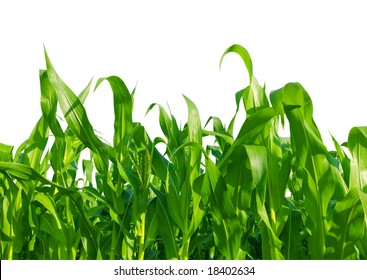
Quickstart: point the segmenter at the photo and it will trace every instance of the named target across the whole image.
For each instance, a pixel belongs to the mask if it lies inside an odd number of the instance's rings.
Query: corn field
[[[250,85],[234,95],[237,109],[227,126],[217,117],[212,117],[203,125],[199,112],[193,101],[184,96],[188,112],[187,122],[181,127],[172,113],[160,104],[152,104],[147,110],[148,117],[158,119],[163,136],[151,138],[141,124],[133,120],[134,90],[130,91],[117,75],[99,79],[95,84],[94,90],[102,83],[109,83],[113,97],[114,115],[114,135],[112,145],[97,136],[83,104],[92,89],[92,80],[78,96],[59,78],[45,50],[46,69],[39,72],[42,114],[28,139],[16,149],[12,146],[0,143],[0,259],[47,260],[124,259],[166,259],[173,260],[204,259],[248,260],[367,259],[367,127],[355,127],[350,130],[348,141],[340,145],[333,137],[335,150],[328,152],[313,117],[313,106],[310,96],[300,83],[290,83],[267,94],[253,75],[252,61],[246,49],[239,45],[232,45],[224,53],[220,62],[229,53],[236,53],[243,61],[249,75]],[[246,117],[238,133],[234,133],[236,117],[241,105],[246,110]],[[290,137],[281,137],[278,133],[279,127],[289,123]],[[66,124],[64,129],[58,113],[61,109]]]

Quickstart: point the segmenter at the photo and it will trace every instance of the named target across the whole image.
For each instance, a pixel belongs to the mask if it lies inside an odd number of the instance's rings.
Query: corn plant
[[[227,127],[219,117],[213,116],[203,125],[198,108],[188,96],[182,96],[188,111],[188,121],[180,126],[171,111],[159,104],[153,103],[147,110],[147,116],[154,118],[154,109],[158,109],[158,119],[162,132],[161,136],[151,137],[140,123],[133,118],[135,88],[131,92],[121,78],[114,76],[97,79],[94,90],[102,83],[108,83],[111,89],[114,109],[114,135],[112,144],[107,143],[95,133],[83,103],[92,91],[92,80],[80,94],[75,94],[57,74],[45,49],[46,70],[39,71],[42,114],[28,138],[18,148],[0,142],[0,259],[121,259],[125,260],[138,259],[287,259],[367,259],[367,127],[352,127],[347,141],[341,145],[332,137],[336,149],[330,152],[324,144],[319,130],[313,117],[313,104],[307,91],[298,83],[288,83],[284,87],[267,93],[265,87],[260,85],[254,74],[251,57],[246,49],[239,45],[233,45],[224,52],[220,65],[228,53],[235,53],[242,59],[249,75],[249,85],[235,94],[236,110]],[[247,113],[237,134],[234,130],[241,105]],[[288,121],[291,137],[281,137],[277,130]],[[57,117],[60,109],[63,119]]]

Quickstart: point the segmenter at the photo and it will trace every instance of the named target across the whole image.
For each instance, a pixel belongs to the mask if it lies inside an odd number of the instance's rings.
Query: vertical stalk
[[[116,249],[117,237],[117,230],[116,226],[117,226],[115,222],[113,222],[112,235],[111,249],[110,254],[110,260],[115,260]]]
[[[149,144],[147,136],[143,126],[139,132],[141,137],[139,140],[135,138],[136,144],[140,143],[144,148],[137,152],[137,163],[135,163],[137,169],[137,173],[140,181],[135,194],[136,198],[135,202],[136,206],[136,226],[138,241],[138,259],[143,261],[145,254],[145,234],[146,222],[147,208],[149,192],[149,188],[151,173],[151,158],[149,148]]]
[[[138,260],[144,260],[145,250],[145,229],[146,215],[146,211],[145,211],[141,213],[140,220],[140,224],[138,228],[139,242],[138,246],[139,246],[138,256]]]
[[[189,250],[190,240],[191,238],[185,233],[183,233],[183,242],[180,252],[181,250],[181,259],[184,260],[188,260],[189,258]]]
[[[13,242],[14,241],[10,242],[8,253],[8,257],[5,259],[9,260],[12,260],[13,258]]]
[[[8,211],[13,211],[14,207],[13,202],[13,196],[10,189],[10,185],[8,190],[10,198],[9,205],[10,203]],[[10,243],[8,257],[7,259],[10,260],[14,259],[13,258],[13,245],[14,241],[11,241]],[[11,237],[14,237],[13,226],[13,215],[11,212],[10,219],[10,232],[9,232]]]
[[[73,229],[73,221],[71,215],[70,203],[70,199],[67,195],[65,198],[65,209],[66,213],[67,223],[69,230],[68,228],[69,234],[72,227]],[[67,248],[67,259],[72,260],[74,259],[73,253],[73,249],[71,245],[71,248]]]

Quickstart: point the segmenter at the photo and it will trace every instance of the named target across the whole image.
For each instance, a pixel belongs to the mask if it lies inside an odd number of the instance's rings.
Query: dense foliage
[[[96,84],[109,83],[112,89],[114,106],[114,136],[112,145],[106,143],[96,136],[83,104],[91,88],[91,83],[78,96],[58,77],[45,51],[47,70],[40,72],[42,115],[28,139],[16,150],[11,146],[0,143],[0,259],[7,259],[367,259],[367,127],[351,128],[347,144],[339,145],[334,139],[335,151],[327,151],[313,117],[313,106],[309,95],[299,83],[292,83],[266,94],[253,75],[251,58],[246,50],[237,44],[226,50],[222,58],[229,52],[237,53],[242,59],[249,73],[250,85],[235,95],[237,110],[227,128],[218,117],[211,117],[203,128],[198,109],[189,98],[184,97],[188,110],[188,121],[183,127],[179,126],[174,116],[157,103],[148,107],[148,112],[155,108],[159,109],[159,121],[164,137],[150,138],[143,126],[133,121],[134,90],[131,94],[123,81],[115,76],[99,79]],[[243,104],[246,111],[246,118],[238,134],[234,136],[234,125],[238,109]],[[290,125],[290,138],[278,136],[279,125],[286,122]],[[63,129],[56,114],[60,108],[68,126]],[[204,136],[213,140],[213,145],[203,145]],[[84,159],[80,156],[83,151],[90,152],[90,158]],[[166,148],[163,154],[157,149],[158,143]],[[78,177],[78,168],[82,168],[83,178]]]

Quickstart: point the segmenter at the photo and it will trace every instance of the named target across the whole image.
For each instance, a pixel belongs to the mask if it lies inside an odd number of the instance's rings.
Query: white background
[[[248,85],[248,77],[241,59],[234,54],[227,55],[219,71],[219,60],[225,49],[236,42],[245,46],[252,56],[255,75],[261,84],[266,83],[267,92],[282,87],[288,82],[298,81],[307,89],[314,103],[314,116],[326,143],[330,146],[328,130],[341,142],[346,141],[351,126],[367,125],[366,107],[367,49],[366,37],[367,9],[363,1],[350,0],[346,1],[269,1],[254,0],[248,1],[161,1],[79,1],[6,1],[0,0],[0,142],[17,146],[28,137],[41,114],[38,70],[45,68],[43,49],[44,44],[55,68],[59,74],[75,93],[79,93],[91,79],[113,75],[121,76],[131,91],[138,81],[135,103],[134,120],[145,124],[152,137],[163,135],[158,128],[158,114],[156,109],[145,118],[145,111],[152,102],[169,104],[173,114],[184,124],[187,116],[183,93],[195,102],[200,112],[203,124],[211,114],[220,117],[227,125],[235,110],[234,93]],[[104,138],[112,143],[113,123],[112,95],[106,84],[90,95],[85,104],[91,122]]]

